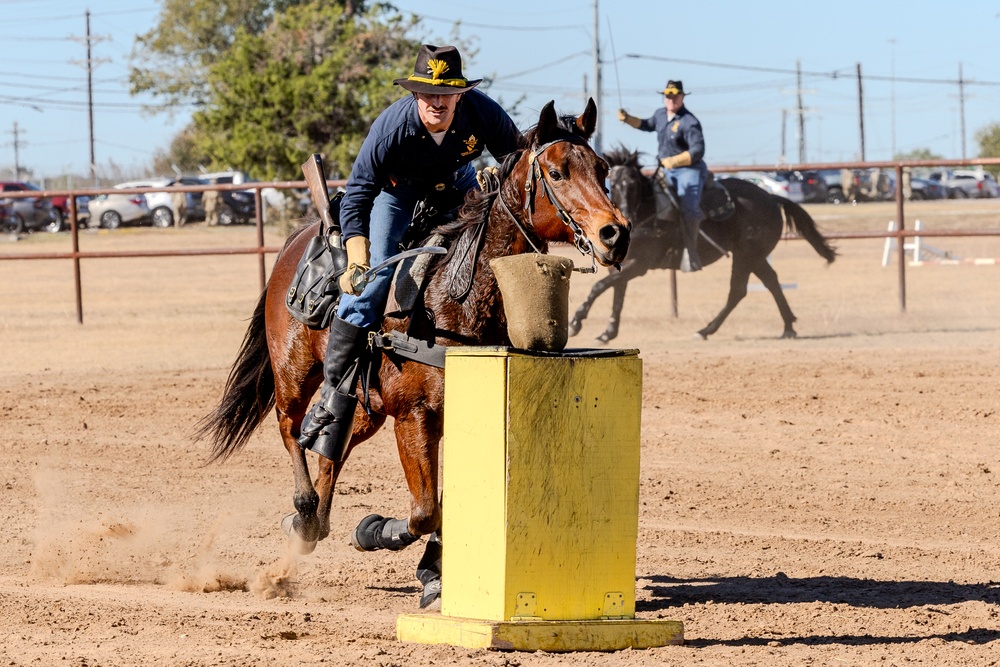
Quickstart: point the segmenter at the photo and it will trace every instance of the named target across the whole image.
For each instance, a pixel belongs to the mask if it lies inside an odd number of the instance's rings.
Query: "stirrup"
[[[342,462],[353,434],[354,414],[358,401],[357,395],[345,395],[333,390],[315,404],[303,420],[298,441],[300,447],[314,452],[334,462]]]

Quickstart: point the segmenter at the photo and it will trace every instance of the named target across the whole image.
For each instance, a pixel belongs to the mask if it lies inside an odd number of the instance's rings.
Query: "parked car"
[[[90,217],[90,226],[94,226],[95,220],[100,227],[108,229],[116,229],[126,223],[142,223],[151,219],[151,213],[144,194],[109,193],[96,196],[89,203]]]
[[[910,179],[910,200],[928,200],[947,199],[949,196],[948,188],[943,185],[939,182],[928,179],[914,177]]]
[[[818,176],[823,180],[827,190],[826,202],[836,204],[845,203],[847,200],[841,181],[841,170],[837,169],[824,169],[817,172]]]
[[[174,225],[173,193],[161,191],[152,191],[144,194],[150,213],[152,224],[156,227],[167,228]],[[125,182],[115,185],[116,188],[162,188],[177,185],[202,185],[203,181],[194,177],[170,178],[163,177],[143,180]],[[201,193],[185,192],[187,208],[187,220],[196,220],[204,218],[204,212],[201,206]]]
[[[33,197],[15,198],[5,197],[0,202],[0,221],[5,231],[13,233],[22,233],[27,231],[42,230],[55,233],[61,231],[64,227],[63,217],[59,210],[55,208],[50,198]],[[41,191],[38,187],[29,183],[16,181],[2,182],[2,192]]]
[[[215,179],[216,183],[233,183],[237,184],[252,183],[258,182],[258,180],[251,177],[245,172],[239,171],[224,171],[226,172],[205,173],[201,174],[200,179],[207,180]],[[261,188],[261,197],[264,203],[268,206],[277,209],[281,209],[288,203],[286,195],[280,190],[270,187]],[[253,193],[253,189],[248,189],[247,192]]]
[[[734,174],[737,177],[754,183],[766,191],[786,198],[797,203],[802,203],[804,199],[800,182],[796,180],[784,179],[779,179],[775,175],[762,172],[753,172],[747,171]]]
[[[76,195],[76,206],[77,220],[78,224],[85,226],[89,218],[89,210],[88,206],[90,197],[86,195]],[[52,199],[53,208],[57,209],[65,224],[70,212],[69,200],[69,196],[54,196]]]
[[[974,169],[962,169],[937,171],[930,174],[929,178],[948,187],[952,198],[989,198],[1000,197],[1000,189],[991,174],[980,168]]]
[[[255,195],[253,190],[219,190],[218,221],[220,225],[245,224],[255,219],[256,215]],[[203,173],[200,178],[200,184],[240,184],[253,181],[242,172],[230,172]]]
[[[819,176],[819,172],[810,170],[804,171],[793,170],[795,171],[781,171],[775,172],[775,177],[779,180],[795,180],[799,182],[804,202],[809,203],[826,202],[828,197],[828,188],[825,180]]]

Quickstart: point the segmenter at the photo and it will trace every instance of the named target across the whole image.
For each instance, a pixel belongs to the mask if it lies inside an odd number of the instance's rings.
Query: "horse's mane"
[[[623,145],[619,144],[618,146],[608,151],[604,154],[604,158],[610,166],[621,166],[638,169],[642,169],[639,161],[640,155],[639,150],[631,151]]]
[[[474,189],[468,193],[457,218],[434,229],[433,233],[440,234],[448,241],[455,240],[466,228],[485,222],[495,200],[507,179],[525,151],[534,144],[537,133],[537,126],[533,126],[523,134],[518,149],[507,155],[498,168],[498,178],[500,187],[486,191]],[[584,138],[576,124],[576,116],[564,115],[558,118],[557,127],[572,137]]]

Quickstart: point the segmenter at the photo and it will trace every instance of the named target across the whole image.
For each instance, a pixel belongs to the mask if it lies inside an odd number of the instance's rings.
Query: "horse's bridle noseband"
[[[564,142],[583,144],[584,142],[563,138],[544,144],[536,148],[528,154],[528,173],[524,186],[525,193],[524,210],[527,216],[527,228],[510,209],[502,197],[502,189],[497,198],[536,253],[543,253],[535,241],[537,237],[533,229],[532,213],[534,206],[535,182],[541,183],[541,190],[556,210],[558,216],[573,232],[575,246],[581,254],[590,256],[592,266],[572,269],[584,273],[593,273],[597,271],[595,251],[592,241],[587,238],[580,226],[560,202],[544,174],[537,159],[543,152],[553,145]]]

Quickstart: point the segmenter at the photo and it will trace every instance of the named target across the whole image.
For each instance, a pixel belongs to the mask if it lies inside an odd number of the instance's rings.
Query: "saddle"
[[[702,191],[700,206],[707,219],[714,221],[722,221],[731,217],[735,211],[735,204],[727,189],[715,179],[714,175],[710,170]],[[658,170],[655,175],[656,193],[657,217],[664,220],[679,221],[679,199],[675,188],[668,183],[662,171]]]

